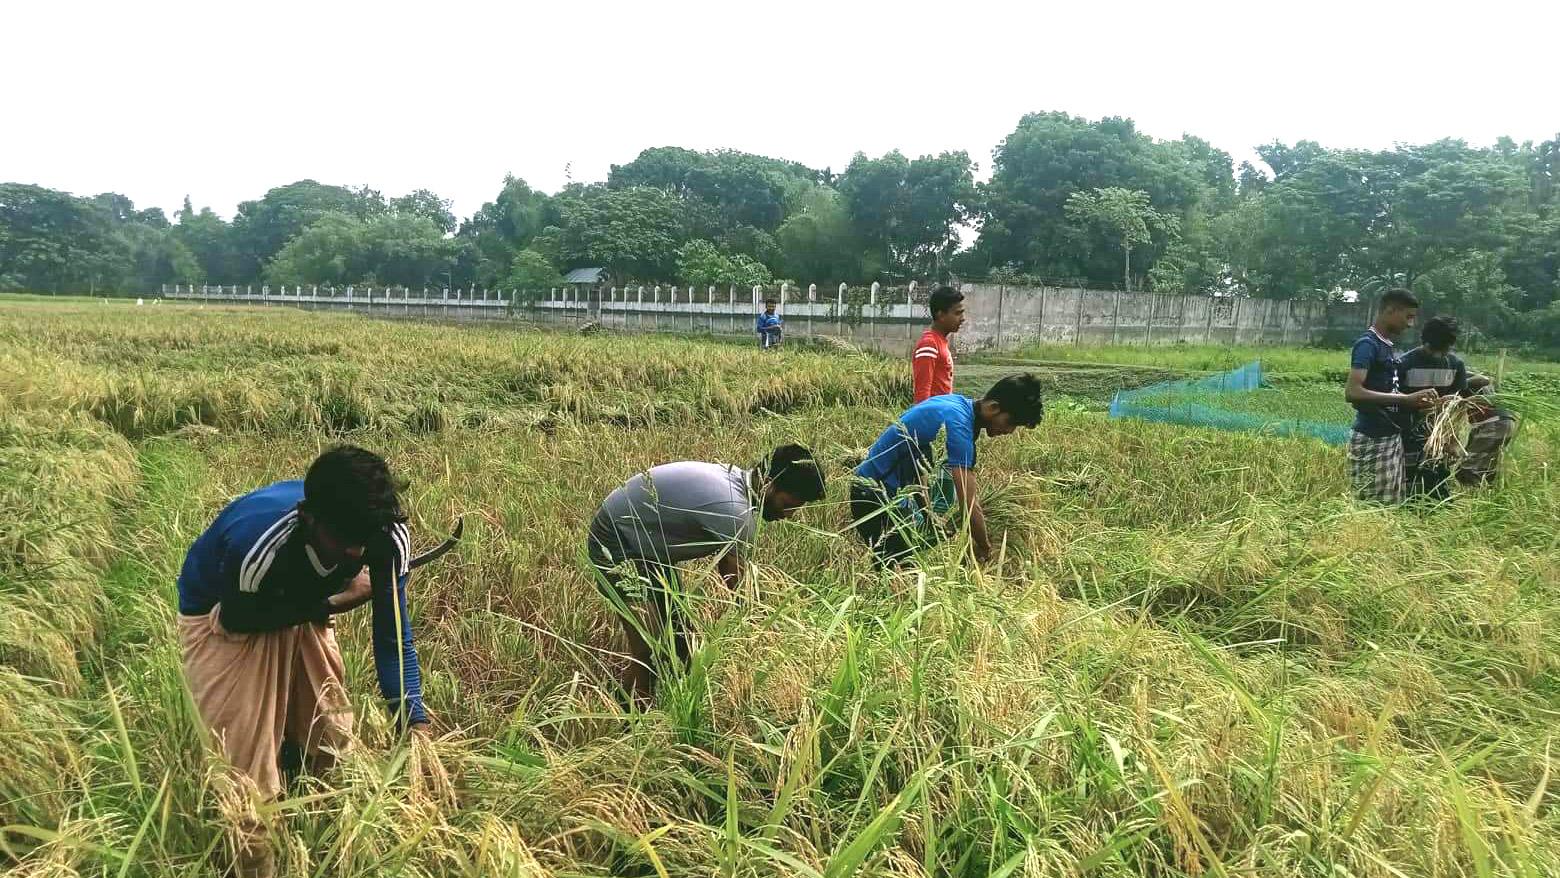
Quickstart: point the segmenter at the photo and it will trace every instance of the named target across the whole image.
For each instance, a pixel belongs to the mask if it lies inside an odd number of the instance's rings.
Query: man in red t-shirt
[[[929,296],[929,307],[933,323],[922,335],[912,353],[912,366],[914,387],[913,402],[919,403],[931,397],[953,393],[953,369],[954,361],[948,338],[962,326],[965,312],[964,295],[951,286],[939,286]]]

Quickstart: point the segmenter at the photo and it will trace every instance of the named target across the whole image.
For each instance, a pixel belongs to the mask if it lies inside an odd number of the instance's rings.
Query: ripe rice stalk
[[[1456,395],[1441,398],[1429,417],[1429,429],[1424,447],[1424,459],[1428,461],[1456,462],[1462,459],[1466,451],[1466,439],[1471,419],[1489,404],[1476,398]]]
[[[0,825],[27,828],[0,835],[0,871],[56,875],[202,875],[228,835],[171,624],[183,551],[228,498],[266,481],[296,476],[344,427],[405,474],[419,543],[459,512],[485,522],[452,559],[416,574],[409,593],[430,712],[459,735],[406,746],[393,736],[374,685],[368,615],[348,613],[337,628],[363,740],[331,770],[302,778],[283,806],[260,806],[280,874],[463,876],[653,874],[643,837],[668,874],[1094,875],[1339,874],[1425,878],[1462,874],[1560,875],[1549,757],[1559,605],[1543,585],[1555,581],[1556,455],[1555,367],[1513,360],[1502,404],[1525,404],[1526,441],[1510,450],[1507,481],[1438,511],[1431,529],[1414,512],[1360,511],[1349,501],[1338,449],[1253,434],[1218,433],[1056,409],[1037,430],[980,442],[980,477],[993,541],[1009,563],[961,568],[955,537],[911,575],[881,576],[853,534],[838,534],[848,466],[909,398],[902,361],[791,349],[777,356],[725,342],[422,326],[290,312],[165,308],[105,322],[99,303],[16,306],[0,296],[0,602],[18,610],[0,629]],[[667,698],[645,712],[624,713],[609,693],[621,630],[579,561],[585,521],[602,497],[635,469],[674,459],[753,461],[780,441],[804,441],[829,465],[830,500],[760,533],[751,576],[738,597],[701,583],[697,672],[665,681]],[[1251,400],[1280,414],[1324,393],[1299,381]],[[1273,349],[1292,372],[1336,367],[1336,352]],[[1472,741],[1484,747],[1449,786],[1438,753],[1466,753]],[[1162,348],[1152,358],[1183,369],[1201,352]],[[1133,363],[1121,349],[1066,355]]]

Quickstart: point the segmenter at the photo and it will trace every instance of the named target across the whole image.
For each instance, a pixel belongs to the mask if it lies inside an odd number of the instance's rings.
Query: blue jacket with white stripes
[[[363,563],[325,567],[302,536],[298,505],[303,499],[303,481],[283,481],[261,488],[232,501],[189,549],[178,582],[180,614],[203,615],[219,605],[222,628],[236,634],[272,631],[304,623],[324,623],[333,611],[326,598],[340,591],[367,565],[372,582],[372,627],[375,665],[381,692],[397,713],[404,704],[408,723],[427,720],[421,697],[420,672],[406,600],[406,587],[409,579],[410,541],[405,524],[392,527],[380,546],[370,546]]]

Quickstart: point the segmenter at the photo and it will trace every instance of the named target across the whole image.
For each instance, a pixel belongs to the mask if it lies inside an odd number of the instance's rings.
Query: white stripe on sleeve
[[[297,512],[295,510],[288,513],[267,529],[250,549],[240,567],[239,578],[239,587],[241,591],[251,593],[257,592],[264,577],[271,567],[280,548],[297,525]]]

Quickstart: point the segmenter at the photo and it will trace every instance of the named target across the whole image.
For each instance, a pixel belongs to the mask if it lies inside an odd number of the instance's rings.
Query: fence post
[[[1286,312],[1283,325],[1282,334],[1282,344],[1287,345],[1289,340],[1290,327],[1293,317],[1293,298],[1286,301]]]
[[[713,285],[708,285],[707,290],[707,305],[710,322],[710,331],[712,335],[716,332],[716,309],[714,308],[716,293],[716,287]]]
[[[1149,344],[1153,341],[1151,334],[1156,305],[1157,305],[1157,294],[1150,292],[1150,309],[1145,330],[1145,344]]]
[[[838,285],[836,310],[837,334],[843,334],[844,299],[847,287],[846,283],[843,282]]]
[[[1119,310],[1121,290],[1114,290],[1113,300],[1112,345],[1117,344],[1118,340],[1119,326]]]
[[[1042,283],[1039,288],[1039,308],[1037,324],[1038,328],[1037,336],[1039,341],[1043,342],[1045,339],[1045,329],[1046,321],[1047,287]]]
[[[1075,345],[1082,345],[1081,332],[1085,289],[1077,288],[1077,306],[1075,320]]]
[[[869,304],[875,307],[877,303],[877,297],[880,286],[879,282],[874,281],[871,286],[869,297]]]
[[[997,306],[996,333],[994,347],[998,350],[1002,350],[1002,337],[1004,310],[1005,290],[1005,284],[999,284]]]
[[[808,289],[807,333],[810,338],[814,335],[813,328],[813,312],[816,299],[817,287],[815,283],[810,283]]]
[[[1240,338],[1240,310],[1241,298],[1238,296],[1234,298],[1232,315],[1233,319],[1233,333],[1232,344],[1239,344]]]

